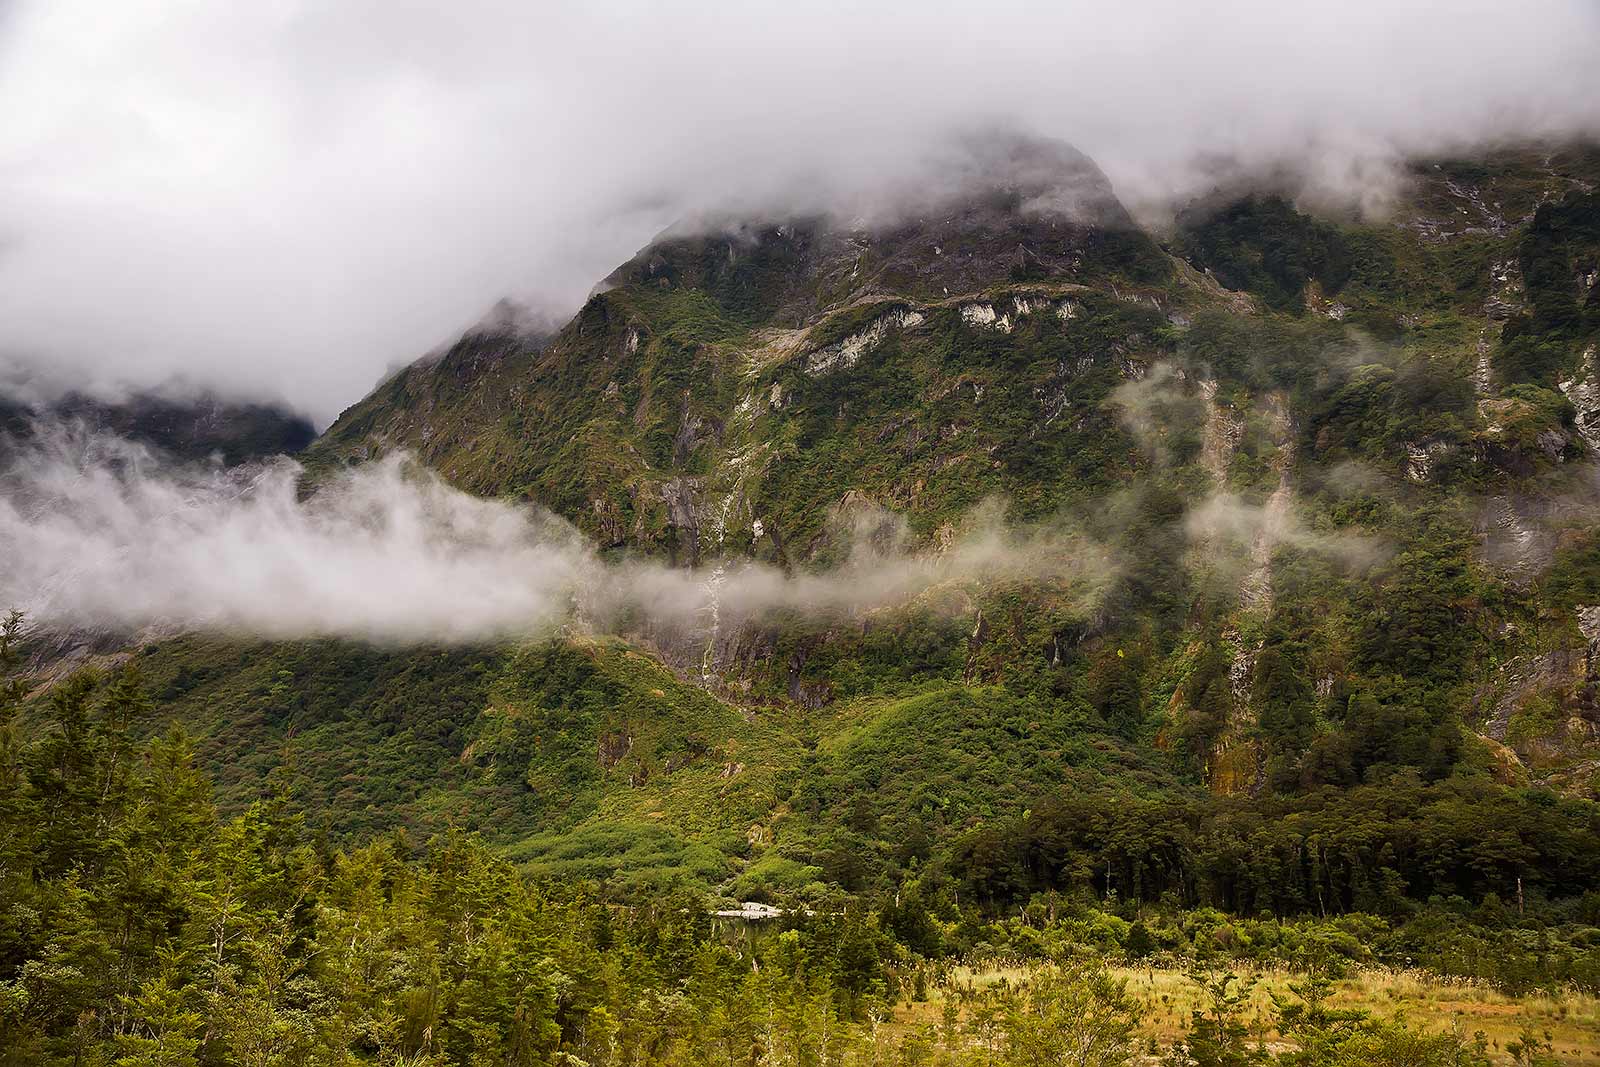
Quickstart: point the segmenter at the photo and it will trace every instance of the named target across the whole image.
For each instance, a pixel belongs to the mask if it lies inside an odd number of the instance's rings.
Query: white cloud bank
[[[606,561],[576,529],[547,512],[465,495],[400,457],[337,474],[310,496],[301,493],[301,469],[291,461],[228,469],[167,464],[143,447],[115,438],[55,428],[19,450],[0,479],[0,605],[24,609],[36,624],[104,630],[207,630],[276,638],[331,636],[395,643],[442,643],[526,636],[562,626],[666,625],[704,631],[715,617],[726,627],[782,610],[823,617],[905,603],[936,584],[967,581],[1055,578],[1090,599],[1113,573],[1105,551],[1062,530],[1003,531],[999,515],[975,515],[966,532],[938,553],[912,554],[903,539],[857,536],[852,558],[832,571],[791,576],[754,562],[735,561],[715,570],[686,570],[643,559]]]
[[[1515,136],[1596,133],[1600,120],[1600,8],[1588,0],[1355,0],[1330,7],[1255,0],[1210,6],[1169,0],[1108,6],[1086,2],[866,5],[782,2],[419,3],[408,0],[284,0],[246,5],[218,0],[11,0],[0,13],[0,354],[46,365],[65,379],[152,385],[177,377],[225,390],[286,398],[324,421],[365,392],[384,367],[410,359],[462,329],[504,293],[570,310],[593,283],[675,217],[732,203],[775,212],[922,177],[951,127],[1010,126],[1071,141],[1097,159],[1129,203],[1145,209],[1204,190],[1219,156],[1252,168],[1288,163],[1327,190],[1360,195],[1381,187],[1396,156]]]

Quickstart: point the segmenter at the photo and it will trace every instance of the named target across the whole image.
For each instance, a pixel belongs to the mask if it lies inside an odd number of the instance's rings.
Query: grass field
[[[1600,999],[1575,992],[1510,997],[1478,982],[1448,979],[1414,970],[1356,970],[1334,984],[1331,1000],[1335,1007],[1362,1009],[1378,1017],[1403,1016],[1410,1025],[1431,1031],[1454,1031],[1468,1038],[1482,1031],[1495,1062],[1512,1063],[1504,1047],[1517,1038],[1526,1024],[1551,1043],[1565,1064],[1600,1064]],[[1198,989],[1182,970],[1156,967],[1115,967],[1111,973],[1127,982],[1128,994],[1144,1008],[1140,1035],[1163,1051],[1181,1037],[1198,1002]],[[943,997],[954,990],[1024,980],[1029,972],[1024,966],[985,968],[956,968],[945,982],[930,990],[929,1001],[901,1006],[895,1021],[908,1028],[940,1022]],[[1251,970],[1240,967],[1236,973],[1251,986],[1248,996],[1254,1031],[1270,1050],[1287,1048],[1271,1025],[1273,994],[1295,1000],[1288,986],[1298,977],[1286,969]]]

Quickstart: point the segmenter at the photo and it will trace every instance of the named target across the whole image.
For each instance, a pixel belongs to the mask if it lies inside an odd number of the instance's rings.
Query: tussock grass
[[[1334,984],[1331,1000],[1334,1007],[1361,1009],[1381,1018],[1403,1016],[1410,1026],[1434,1032],[1452,1031],[1468,1038],[1482,1031],[1496,1062],[1512,1063],[1504,1048],[1528,1025],[1551,1040],[1563,1063],[1600,1064],[1600,999],[1574,990],[1509,996],[1480,981],[1442,976],[1417,969],[1366,968],[1352,971]],[[1182,968],[1113,966],[1110,973],[1126,982],[1129,995],[1144,1008],[1140,1035],[1164,1048],[1178,1041],[1187,1030],[1191,1015],[1200,1005],[1200,991]],[[1301,975],[1285,967],[1240,965],[1231,969],[1249,986],[1247,1016],[1254,1034],[1270,1048],[1290,1047],[1273,1027],[1273,996],[1295,1001],[1290,987]],[[902,1007],[896,1020],[911,1026],[938,1021],[944,997],[953,991],[1026,981],[1033,968],[1021,962],[956,968],[930,994],[930,1001]]]

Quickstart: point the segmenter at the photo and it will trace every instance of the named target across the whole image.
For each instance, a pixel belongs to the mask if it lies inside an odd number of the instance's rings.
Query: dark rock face
[[[974,145],[943,191],[894,210],[855,219],[814,215],[762,221],[701,221],[669,230],[607,278],[601,289],[637,286],[699,289],[739,319],[795,329],[829,308],[888,294],[934,300],[1004,281],[1092,281],[1108,273],[1151,285],[1167,280],[1172,268],[1155,243],[1138,228],[1097,166],[1068,145],[1018,138],[996,138]]]

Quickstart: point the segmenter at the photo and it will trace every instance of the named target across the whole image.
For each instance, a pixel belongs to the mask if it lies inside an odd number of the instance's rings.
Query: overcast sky
[[[0,0],[0,352],[47,364],[68,380],[154,384],[176,376],[234,391],[283,397],[323,422],[361,396],[384,370],[452,337],[505,293],[570,311],[597,280],[682,213],[731,202],[778,211],[797,198],[901,183],[949,128],[1010,125],[1071,140],[1095,158],[1135,210],[1151,214],[1206,187],[1200,155],[1230,153],[1251,164],[1292,161],[1326,187],[1359,196],[1382,191],[1386,162],[1462,140],[1600,132],[1600,5],[1591,0],[1344,0],[1336,5],[1244,0],[1223,13],[1193,2],[912,3],[876,6],[795,2],[551,4],[412,0]]]

